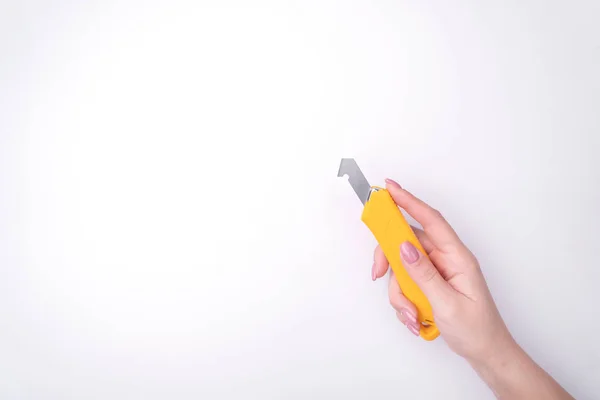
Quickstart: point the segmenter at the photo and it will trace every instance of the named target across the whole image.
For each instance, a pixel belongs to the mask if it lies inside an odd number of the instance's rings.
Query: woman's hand
[[[467,359],[473,367],[498,398],[521,399],[573,399],[570,395],[542,369],[519,347],[510,334],[497,309],[485,281],[476,258],[461,241],[456,233],[440,213],[402,188],[394,181],[386,179],[387,188],[395,203],[422,225],[423,230],[412,228],[429,257],[422,254],[409,242],[403,242],[398,250],[405,268],[411,277],[427,297],[432,307],[436,325],[452,350]],[[419,325],[415,306],[403,294],[392,272],[389,284],[389,299],[399,319],[414,335],[419,335]],[[373,280],[384,276],[388,269],[388,262],[382,250],[376,247],[372,274]]]
[[[396,182],[387,179],[387,188],[394,201],[411,216],[422,225],[423,230],[413,228],[430,259],[421,254],[410,242],[403,243],[399,250],[404,265],[411,277],[427,297],[433,309],[435,321],[443,337],[454,352],[468,359],[476,359],[490,356],[493,351],[502,345],[513,346],[513,341],[496,307],[480,269],[477,259],[461,241],[457,235],[440,213],[402,188]],[[392,271],[389,283],[389,299],[400,320],[415,335],[419,335],[419,324],[416,318],[416,307],[403,295]],[[388,269],[388,262],[382,250],[376,247],[372,272],[373,280],[385,275]]]

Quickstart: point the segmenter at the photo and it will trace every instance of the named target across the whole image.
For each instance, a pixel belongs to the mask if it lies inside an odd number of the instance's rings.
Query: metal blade
[[[348,179],[350,184],[364,206],[367,201],[369,197],[370,190],[370,186],[368,182],[358,166],[356,162],[353,158],[343,158],[341,161],[338,173],[338,178],[348,174]]]

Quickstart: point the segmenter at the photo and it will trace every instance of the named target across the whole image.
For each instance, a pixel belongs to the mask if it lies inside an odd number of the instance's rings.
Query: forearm
[[[527,355],[514,340],[510,339],[507,344],[499,346],[493,353],[486,357],[478,360],[469,360],[471,365],[499,399],[537,399],[560,400],[573,399],[560,385]]]

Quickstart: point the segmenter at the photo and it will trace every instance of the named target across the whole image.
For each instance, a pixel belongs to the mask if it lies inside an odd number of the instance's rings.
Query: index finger
[[[391,179],[386,179],[386,187],[396,204],[406,211],[413,218],[420,223],[433,245],[440,250],[448,249],[450,247],[454,247],[461,244],[457,234],[444,218],[439,211],[436,210],[423,201],[419,199],[406,190],[400,187],[400,185]]]

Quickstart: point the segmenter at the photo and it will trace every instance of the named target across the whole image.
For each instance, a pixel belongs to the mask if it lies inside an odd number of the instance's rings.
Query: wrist
[[[467,359],[475,371],[494,393],[497,398],[503,398],[511,399],[515,398],[522,399],[538,398],[543,399],[573,399],[557,382],[534,362],[509,334],[506,339],[493,348],[482,357],[472,357]]]
[[[508,331],[506,331],[492,339],[488,345],[481,351],[473,355],[466,358],[473,368],[478,371],[482,369],[491,370],[497,370],[505,368],[521,359],[521,356],[525,354],[521,348],[512,337]]]

